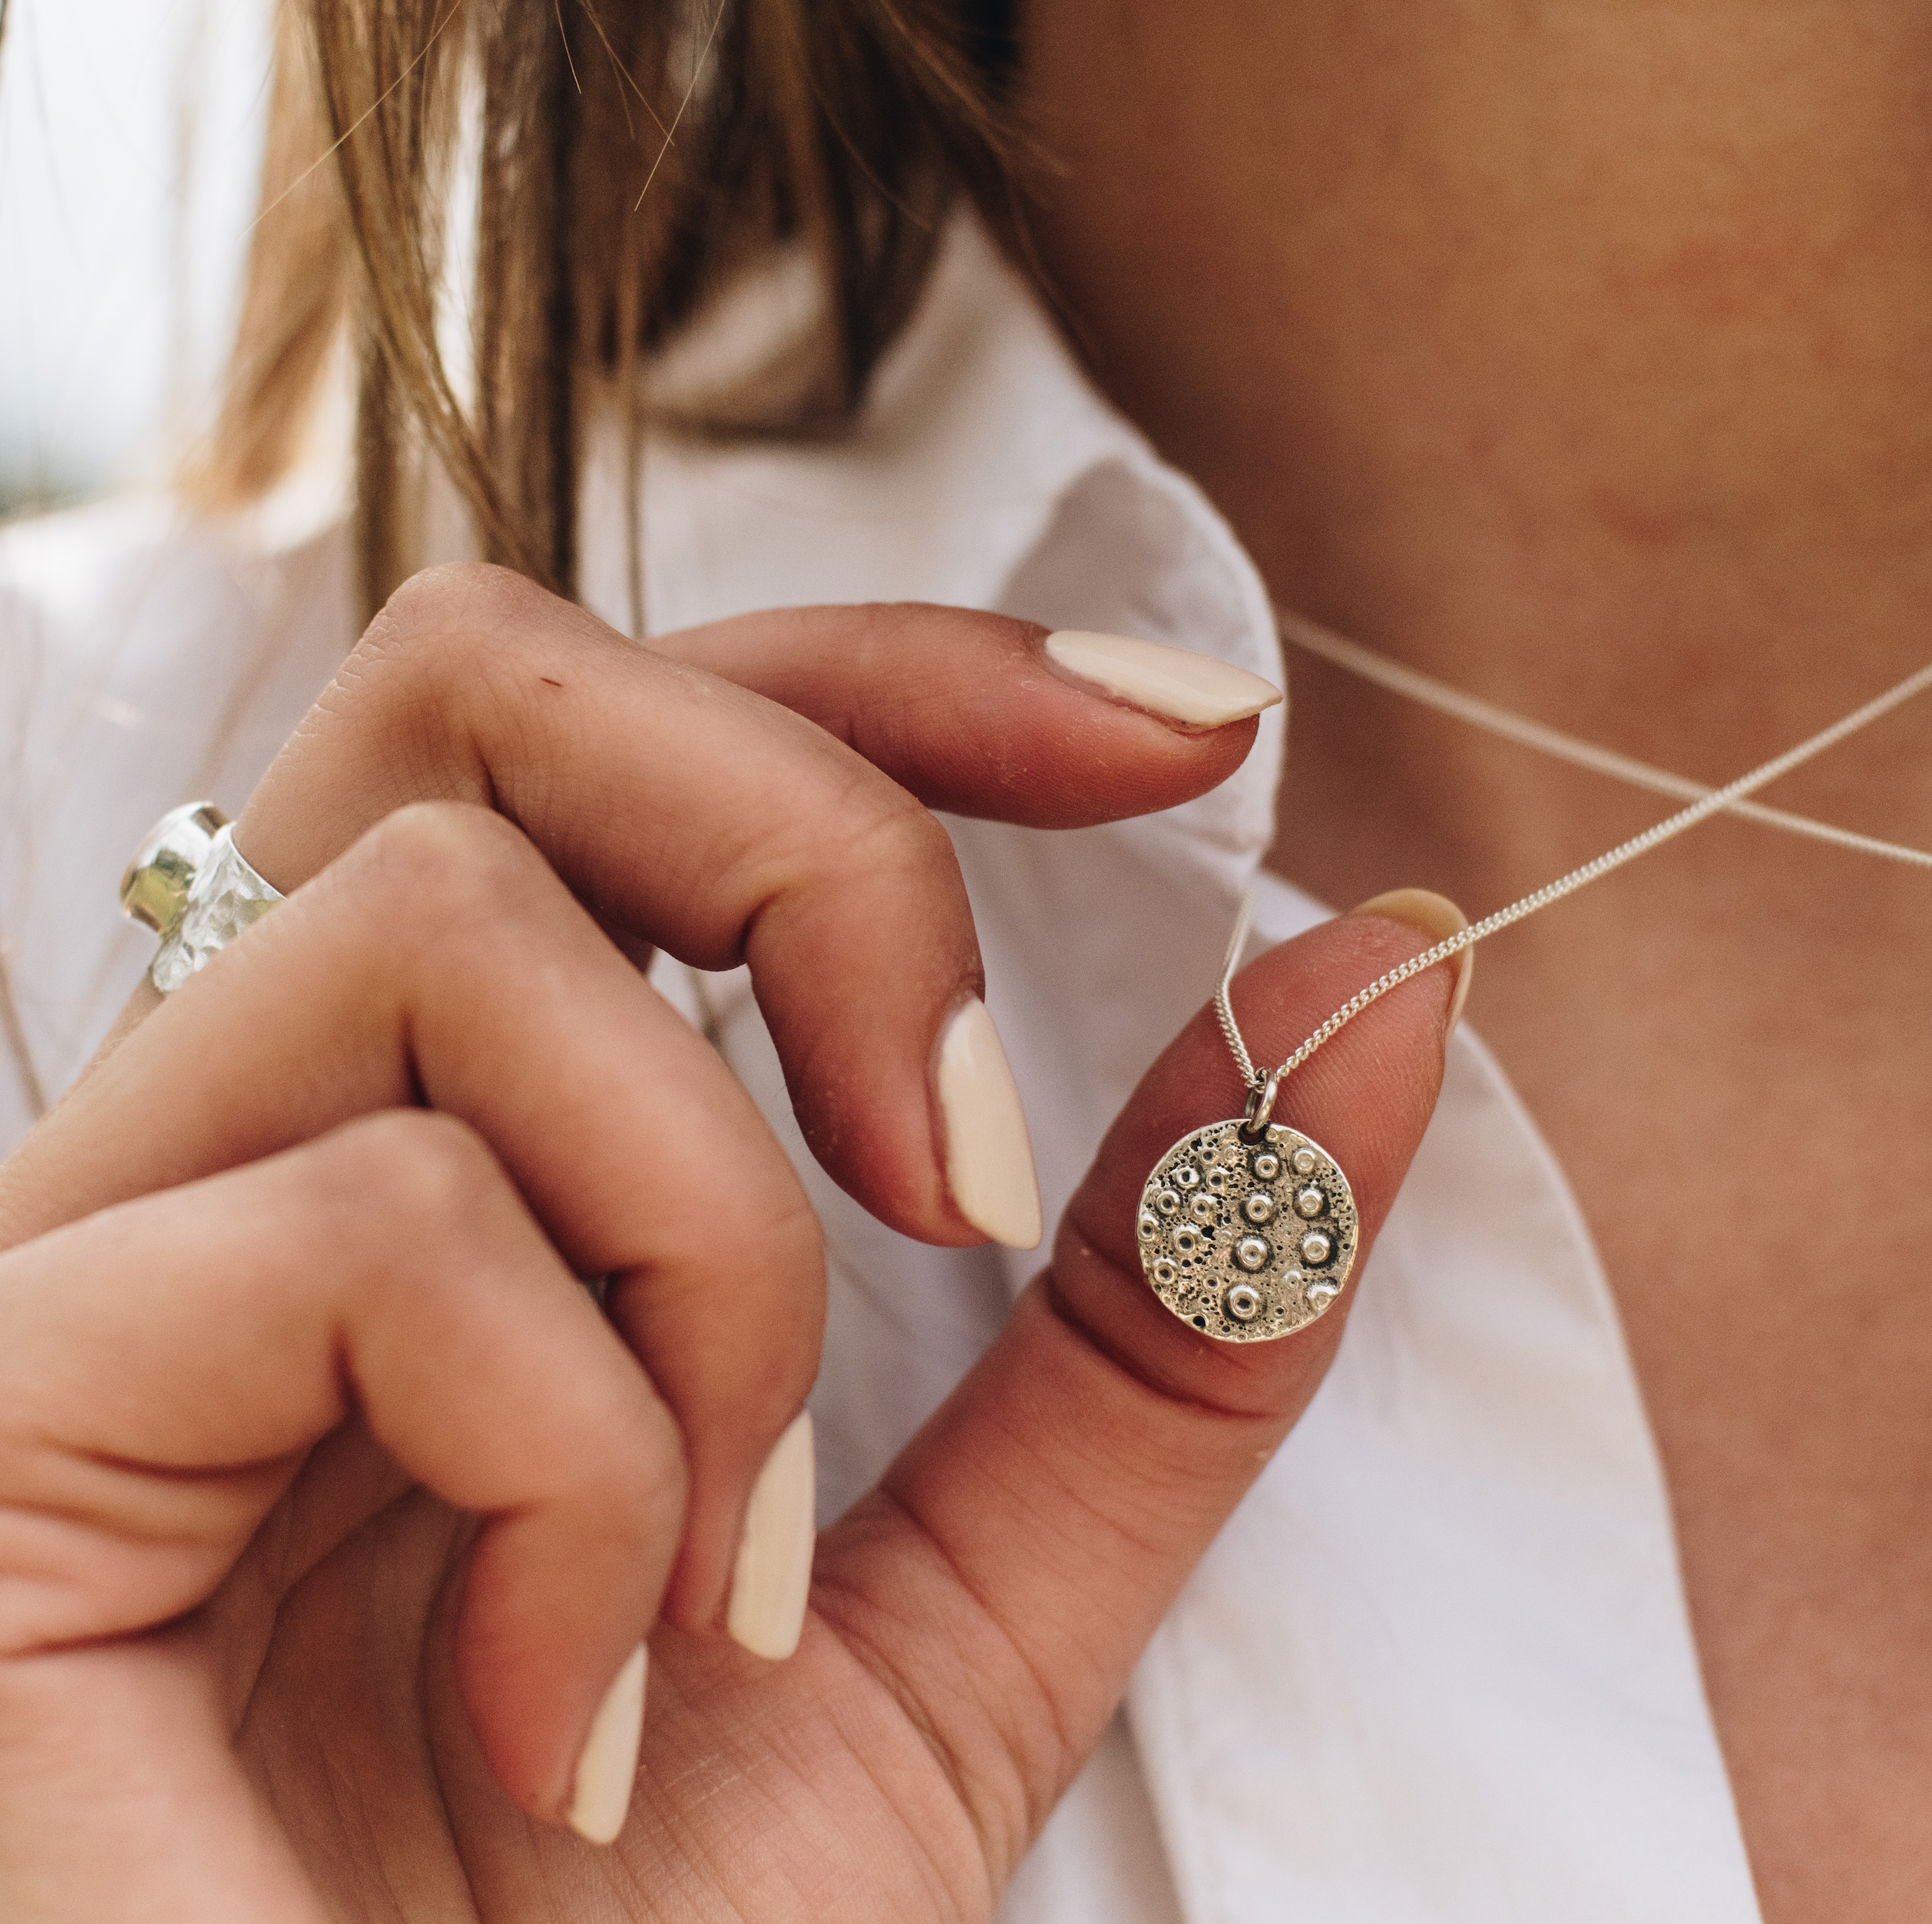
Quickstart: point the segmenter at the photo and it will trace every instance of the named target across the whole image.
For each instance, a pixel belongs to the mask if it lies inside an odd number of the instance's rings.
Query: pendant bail
[[[1249,1141],[1259,1140],[1269,1125],[1285,1071],[1279,1069],[1264,1077],[1258,1076],[1249,1088],[1244,1118],[1240,1127],[1242,1136]]]

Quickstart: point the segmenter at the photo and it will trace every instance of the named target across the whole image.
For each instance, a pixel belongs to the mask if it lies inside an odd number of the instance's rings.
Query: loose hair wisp
[[[999,98],[1011,40],[1003,6],[948,0],[282,0],[262,216],[253,237],[240,333],[223,409],[192,489],[207,505],[234,506],[260,496],[294,460],[308,409],[345,329],[357,364],[356,539],[366,614],[417,564],[425,464],[438,465],[469,508],[481,552],[562,593],[574,585],[579,441],[591,407],[617,408],[633,445],[650,409],[648,364],[747,271],[789,250],[807,261],[816,295],[810,321],[749,377],[677,405],[675,425],[701,434],[829,435],[850,420],[877,362],[916,303],[951,203],[963,190],[1001,220],[1017,141]],[[464,256],[461,200],[475,208],[467,366],[445,357],[447,261]]]

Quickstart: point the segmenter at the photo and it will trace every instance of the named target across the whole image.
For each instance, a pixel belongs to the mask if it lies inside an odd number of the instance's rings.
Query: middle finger
[[[716,1056],[620,954],[520,833],[484,810],[428,804],[396,813],[178,992],[76,1089],[8,1165],[0,1204],[0,1242],[15,1242],[122,1200],[259,1159],[372,1112],[421,1101],[468,1122],[488,1143],[571,1267],[646,1306],[620,1318],[634,1338],[647,1331],[644,1364],[683,1426],[692,1475],[690,1523],[667,1613],[694,1628],[717,1619],[750,1485],[815,1375],[824,1304],[821,1233],[794,1171],[756,1106]]]

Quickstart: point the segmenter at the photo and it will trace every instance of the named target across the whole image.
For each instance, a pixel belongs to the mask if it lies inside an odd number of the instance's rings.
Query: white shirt
[[[1487,1924],[1512,1919],[1578,1924],[1748,1924],[1758,1913],[1692,1646],[1662,1476],[1600,1265],[1559,1169],[1495,1064],[1466,1028],[1452,1039],[1440,1107],[1371,1259],[1330,1377],[1188,1585],[1136,1672],[1123,1714],[1021,1870],[1002,1912],[1008,1924]],[[970,223],[961,223],[852,440],[832,448],[652,447],[643,492],[648,628],[657,633],[773,604],[903,599],[951,601],[1188,646],[1279,680],[1282,671],[1262,583],[1219,515],[1090,390],[1024,289]],[[152,950],[114,914],[114,884],[137,836],[168,805],[205,793],[235,809],[352,638],[345,532],[295,488],[243,527],[190,527],[162,503],[118,504],[21,528],[0,541],[0,921],[26,1050],[50,1091],[82,1063]],[[949,821],[973,900],[997,1022],[1027,1106],[1050,1225],[1140,1073],[1207,995],[1236,900],[1271,840],[1283,718],[1273,713],[1244,768],[1214,793],[1150,819],[1060,835]],[[999,1250],[935,1251],[882,1228],[819,1173],[791,1122],[775,1056],[744,981],[660,964],[653,979],[709,1028],[792,1150],[828,1231],[832,1313],[815,1407],[826,1516],[864,1490],[997,1331],[1035,1259]],[[624,493],[605,458],[585,484],[586,602],[624,625]],[[1327,912],[1286,884],[1264,881],[1257,931],[1279,941]],[[0,1054],[0,1144],[27,1126],[28,1105]]]

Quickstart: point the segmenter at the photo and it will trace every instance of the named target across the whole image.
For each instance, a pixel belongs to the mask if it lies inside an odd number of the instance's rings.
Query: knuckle
[[[736,1161],[747,1175],[735,1214],[745,1241],[759,1251],[758,1273],[786,1302],[811,1300],[824,1291],[826,1244],[822,1225],[802,1185],[780,1151],[773,1145],[771,1156],[741,1152]],[[716,1221],[703,1212],[670,1212],[658,1228],[653,1266],[660,1276],[669,1272],[686,1279],[692,1291],[707,1296],[713,1289],[719,1263]]]
[[[837,768],[834,788],[824,797],[828,804],[796,827],[839,874],[861,869],[923,873],[935,868],[954,868],[951,838],[925,804],[865,761],[852,757],[852,762]]]
[[[501,1201],[507,1181],[481,1136],[461,1120],[440,1112],[406,1109],[382,1112],[346,1125],[317,1146],[323,1162],[323,1179],[334,1201],[379,1239],[387,1239],[401,1224],[435,1228],[439,1238],[468,1233]]]
[[[687,1499],[690,1477],[690,1454],[682,1430],[669,1407],[638,1374],[627,1372],[622,1380],[627,1420],[614,1422],[600,1431],[600,1450],[607,1447],[611,1456],[604,1463],[592,1457],[585,1465],[600,1503],[610,1503],[627,1516],[634,1534],[648,1539],[682,1513]]]
[[[868,871],[882,877],[924,878],[936,871],[949,874],[957,869],[951,838],[936,817],[908,792],[885,782],[866,784],[865,806],[852,812],[838,853],[839,870],[845,874]]]
[[[462,921],[481,911],[501,915],[528,891],[531,871],[544,864],[519,828],[492,811],[464,802],[412,802],[390,813],[363,836],[355,850],[359,894],[365,891],[380,905],[378,912],[406,926],[438,926]]]
[[[524,577],[498,565],[479,562],[439,564],[416,573],[395,590],[351,653],[348,682],[358,679],[356,671],[380,666],[392,674],[400,672],[408,682],[455,692],[467,687],[477,673],[479,660],[540,617],[551,598]]]
[[[395,590],[372,625],[405,646],[432,640],[458,627],[491,626],[518,617],[548,597],[533,583],[511,570],[488,563],[467,561],[440,564],[418,571]]]

